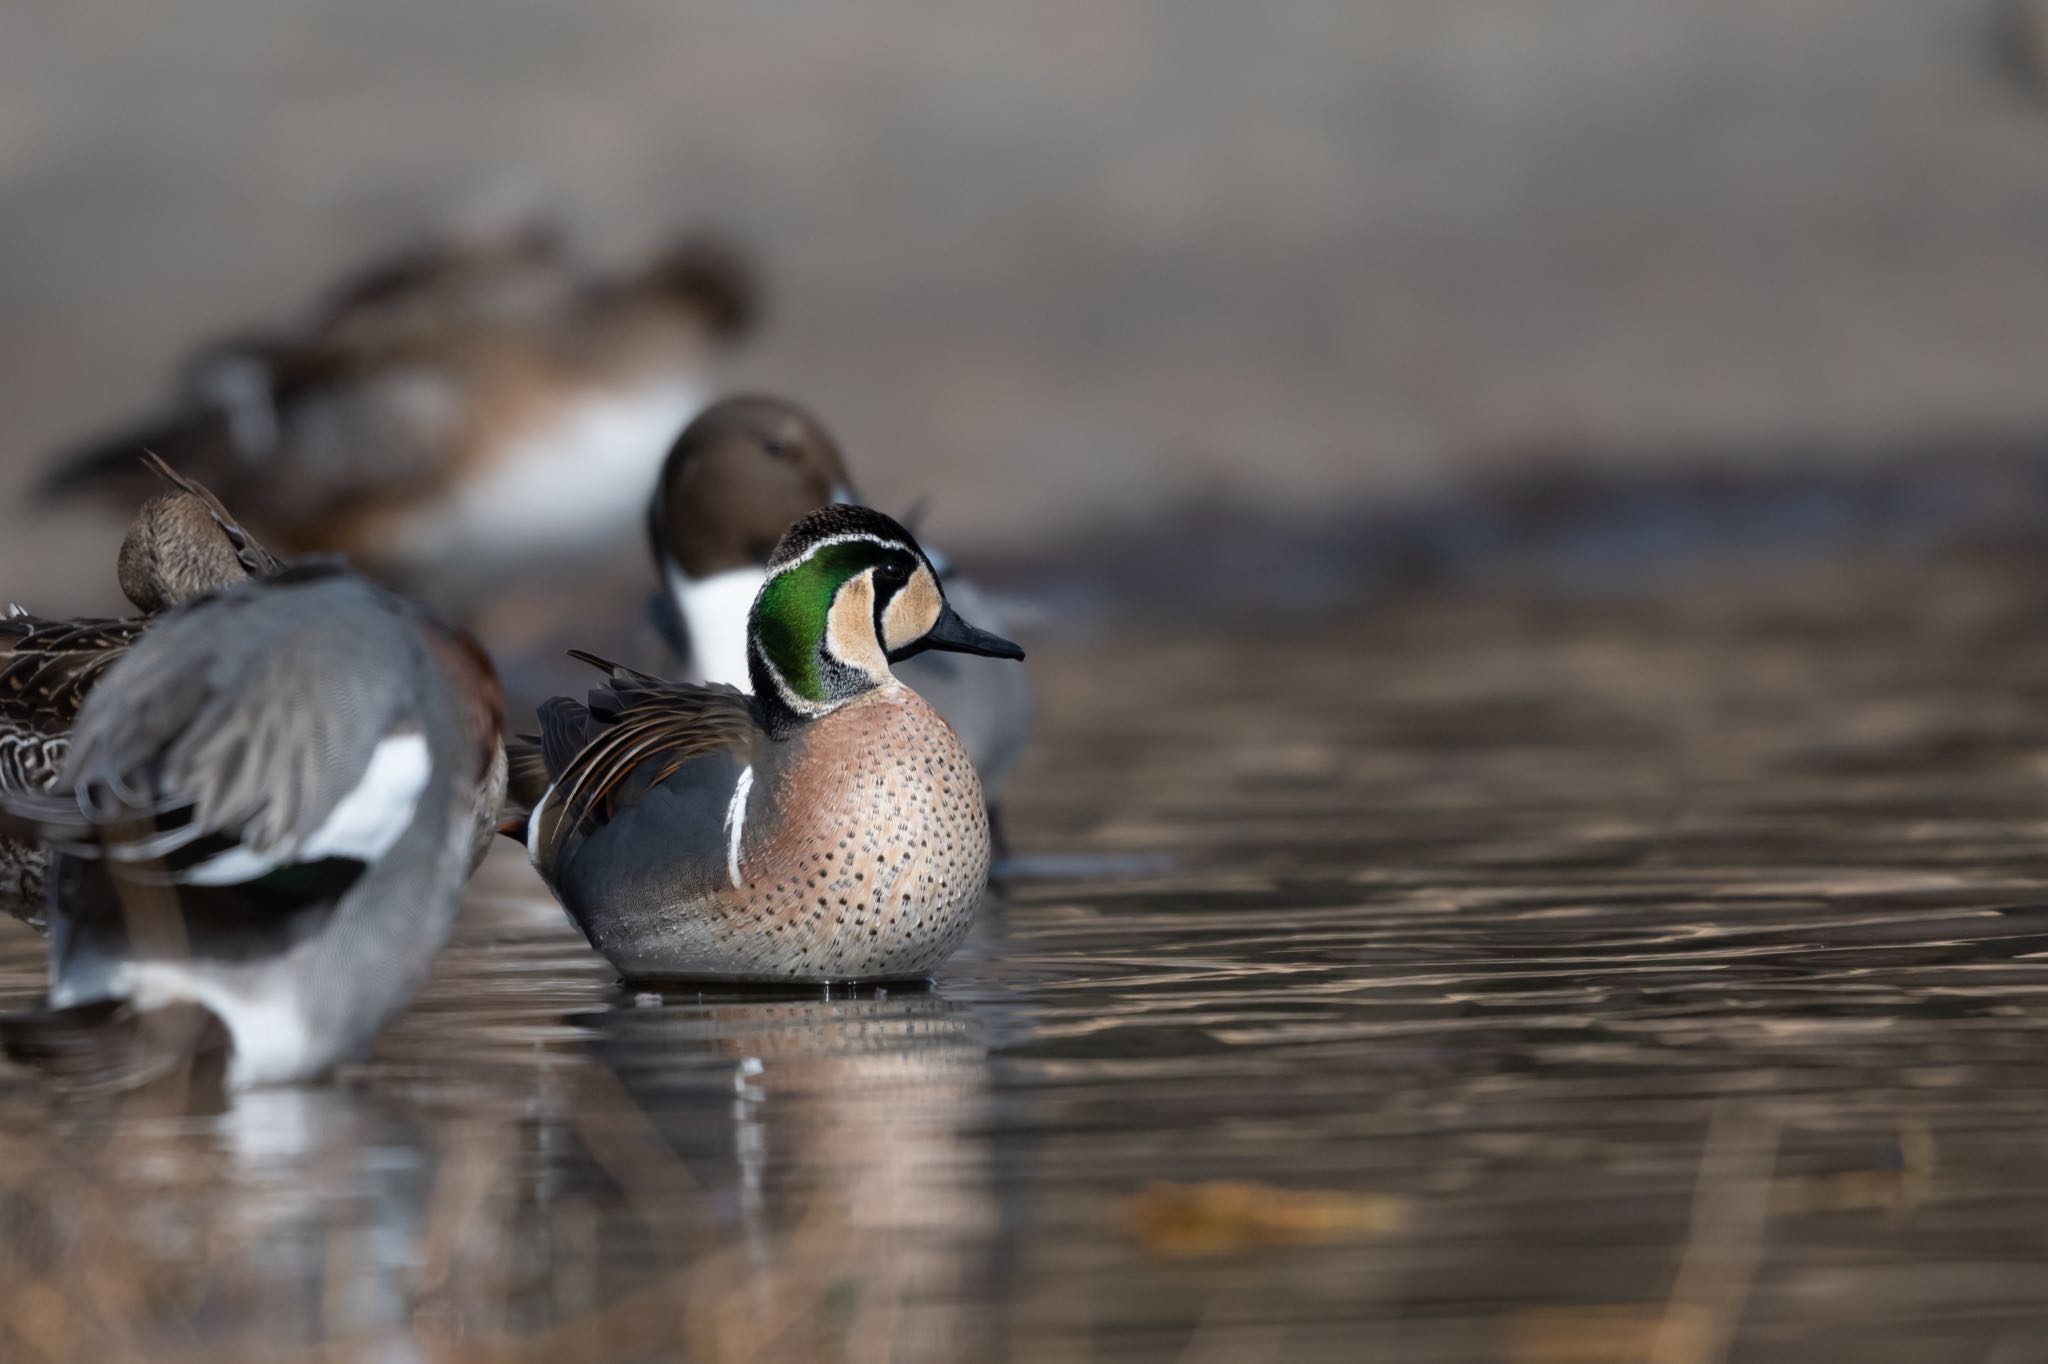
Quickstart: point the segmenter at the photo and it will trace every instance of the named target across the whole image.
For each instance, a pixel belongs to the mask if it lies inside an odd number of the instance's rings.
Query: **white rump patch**
[[[750,764],[740,774],[725,817],[725,826],[728,836],[728,874],[731,885],[737,890],[743,885],[739,867],[746,804],[754,778],[753,770]]]
[[[251,880],[277,869],[284,861],[307,862],[333,857],[373,863],[387,851],[411,825],[432,768],[426,738],[418,732],[388,737],[378,743],[362,778],[332,809],[323,823],[296,847],[285,849],[281,858],[237,847],[188,869],[180,879],[194,885],[227,885]]]
[[[743,691],[752,690],[747,658],[747,630],[752,604],[766,578],[761,568],[745,567],[693,579],[671,561],[663,565],[670,595],[687,629],[693,681],[731,685]]]

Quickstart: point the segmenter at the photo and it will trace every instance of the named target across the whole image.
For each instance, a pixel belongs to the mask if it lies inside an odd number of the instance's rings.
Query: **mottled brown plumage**
[[[181,475],[152,454],[142,462],[171,488],[146,500],[125,538],[118,559],[118,581],[141,616],[115,619],[43,619],[18,610],[0,621],[0,793],[49,790],[55,782],[67,756],[71,726],[94,685],[148,629],[154,616],[236,583],[277,574],[284,566],[236,521],[208,488]],[[0,836],[0,907],[39,927],[43,922],[46,854],[37,843]]]
[[[51,723],[62,725],[75,717],[84,697],[101,673],[149,626],[146,618],[83,618],[48,620],[24,614],[0,620],[0,724],[29,728]]]
[[[140,462],[171,487],[143,502],[120,549],[116,573],[124,594],[139,611],[150,615],[189,602],[235,582],[276,574],[284,564],[240,525],[209,488],[177,472],[154,453],[145,453]]]
[[[40,620],[24,614],[0,619],[0,791],[48,790],[55,784],[68,751],[69,729],[91,687],[145,629],[148,622],[137,619]],[[46,858],[43,849],[32,841],[0,836],[0,907],[39,928],[44,922]]]
[[[581,752],[559,773],[532,829],[531,851],[593,943],[629,977],[851,980],[921,978],[951,954],[970,924],[989,870],[988,826],[978,778],[956,736],[916,693],[898,683],[879,687],[778,740],[766,734],[750,698],[731,689],[687,687],[619,673],[632,681],[593,692]],[[672,831],[658,847],[659,877],[613,877],[621,860],[599,848],[596,872],[578,858],[586,843],[621,836],[638,841],[651,824]],[[752,772],[735,859],[726,818],[741,772]]]

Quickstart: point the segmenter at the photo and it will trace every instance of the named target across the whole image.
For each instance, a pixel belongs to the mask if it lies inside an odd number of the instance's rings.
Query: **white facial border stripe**
[[[783,703],[796,714],[814,718],[830,712],[835,706],[831,703],[814,702],[795,693],[774,663],[760,646],[757,639],[749,643],[753,656],[758,659]]]
[[[824,549],[835,545],[856,542],[865,542],[888,548],[909,551],[910,547],[903,542],[868,532],[848,532],[821,539],[811,544],[799,555],[793,558],[773,561],[768,565],[766,576],[770,579],[799,566]]]

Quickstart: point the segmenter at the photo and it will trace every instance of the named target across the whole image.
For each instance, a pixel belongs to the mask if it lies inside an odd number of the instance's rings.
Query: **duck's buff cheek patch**
[[[905,585],[898,591],[885,610],[883,622],[883,637],[886,648],[892,651],[906,647],[932,630],[939,620],[943,598],[930,570],[920,566]]]
[[[871,570],[848,580],[835,595],[828,619],[826,641],[828,652],[841,662],[880,679],[888,676],[888,663],[874,631],[874,591]]]

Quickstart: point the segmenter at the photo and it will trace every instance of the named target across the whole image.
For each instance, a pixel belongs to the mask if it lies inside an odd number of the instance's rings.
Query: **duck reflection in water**
[[[975,1303],[987,1301],[996,1268],[988,1252],[999,1218],[988,1142],[990,1092],[985,1021],[966,1006],[926,990],[884,990],[831,999],[699,994],[631,997],[636,1005],[578,1019],[599,1032],[591,1045],[704,1192],[718,1222],[738,1233],[692,1266],[685,1331],[707,1358],[774,1358],[777,1339],[822,1342],[821,1357],[887,1360],[993,1358],[1000,1354]]]

